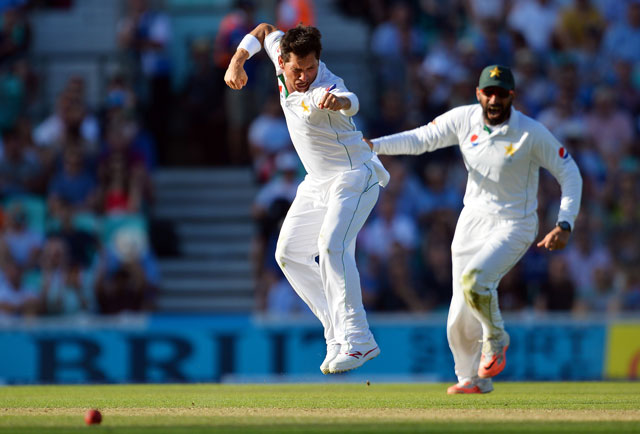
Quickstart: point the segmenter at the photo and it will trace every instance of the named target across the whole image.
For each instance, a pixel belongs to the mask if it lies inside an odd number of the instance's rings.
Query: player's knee
[[[478,284],[477,279],[480,270],[476,269],[472,269],[464,273],[461,278],[461,286],[464,297],[468,304],[474,305],[478,295],[482,290],[482,286]]]
[[[332,234],[328,235],[321,233],[318,239],[317,247],[320,254],[332,254],[338,253],[343,251],[344,249],[342,245],[342,241]]]
[[[288,244],[284,241],[278,241],[276,246],[275,253],[275,259],[278,264],[281,268],[284,268],[289,257],[288,250]]]

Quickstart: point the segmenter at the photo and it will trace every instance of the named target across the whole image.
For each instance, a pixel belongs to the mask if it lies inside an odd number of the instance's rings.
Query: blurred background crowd
[[[364,29],[368,50],[332,58],[327,45],[322,58],[365,103],[354,122],[371,139],[420,126],[453,107],[474,103],[479,70],[493,62],[511,66],[516,76],[516,108],[546,125],[569,150],[581,169],[584,182],[582,208],[567,250],[550,254],[534,247],[502,281],[498,291],[505,312],[569,311],[576,315],[640,311],[640,0],[362,0],[321,0],[225,1],[218,27],[189,39],[187,60],[171,56],[172,20],[164,2],[133,0],[123,2],[115,34],[118,51],[116,67],[102,78],[99,103],[89,104],[85,77],[70,75],[52,104],[43,103],[39,90],[47,79],[30,55],[31,14],[48,7],[64,12],[73,8],[74,0],[2,0],[0,27],[0,192],[2,201],[0,251],[0,315],[50,315],[154,310],[154,298],[161,283],[157,257],[167,253],[162,234],[153,230],[154,172],[163,166],[251,167],[258,191],[251,210],[255,225],[250,254],[251,272],[255,282],[255,311],[275,314],[310,313],[280,273],[273,256],[279,228],[304,173],[292,146],[279,104],[273,67],[263,53],[246,63],[249,83],[241,93],[226,89],[222,77],[239,41],[262,20],[275,21],[283,31],[301,22],[317,26],[318,11],[329,4],[345,20]],[[357,252],[365,305],[370,312],[446,312],[451,295],[450,246],[466,183],[466,171],[456,146],[417,157],[383,158],[392,179],[358,238]],[[545,233],[555,225],[560,196],[558,184],[544,169],[540,181],[539,208],[540,233]],[[339,72],[357,56],[367,65],[350,76]],[[366,90],[353,78],[366,77]]]

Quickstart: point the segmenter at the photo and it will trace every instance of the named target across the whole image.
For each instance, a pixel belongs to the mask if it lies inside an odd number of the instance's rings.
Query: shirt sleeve
[[[264,43],[264,48],[275,67],[276,71],[276,74],[280,74],[282,71],[279,66],[278,60],[280,53],[280,42],[284,34],[282,31],[278,30],[268,34],[265,38]]]
[[[454,145],[458,143],[458,138],[457,134],[461,108],[457,108],[449,111],[439,116],[427,125],[411,130],[371,140],[374,145],[373,150],[379,154],[386,155],[390,155],[411,154],[416,155]]]
[[[540,124],[535,136],[537,136],[532,148],[532,155],[534,160],[542,167],[548,170],[556,179],[560,183],[562,193],[558,218],[558,221],[567,221],[573,228],[575,220],[578,214],[580,206],[582,189],[582,179],[577,165],[567,150],[545,127]]]

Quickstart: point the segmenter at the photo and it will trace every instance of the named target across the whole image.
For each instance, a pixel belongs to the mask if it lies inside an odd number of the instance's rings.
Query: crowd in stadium
[[[7,2],[0,23],[0,192],[3,205],[0,217],[0,315],[30,314],[47,315],[82,312],[111,313],[151,309],[160,278],[147,224],[154,191],[150,176],[158,164],[181,164],[186,155],[213,165],[252,164],[259,189],[253,209],[257,229],[252,248],[253,271],[256,278],[256,310],[274,313],[295,313],[307,310],[281,274],[273,258],[279,225],[303,175],[278,103],[272,67],[264,55],[247,62],[248,90],[235,93],[225,88],[222,75],[239,41],[257,24],[257,2],[242,0],[222,19],[215,38],[195,38],[191,47],[189,72],[181,88],[171,90],[172,62],[166,49],[171,34],[168,16],[140,1],[131,1],[118,27],[121,68],[104,83],[106,98],[97,108],[88,106],[84,79],[72,76],[49,113],[39,113],[38,84],[43,79],[29,59],[31,1]],[[512,66],[516,77],[516,108],[546,125],[567,147],[580,167],[584,183],[582,208],[567,250],[549,254],[533,246],[499,288],[501,310],[571,311],[577,314],[640,311],[640,174],[640,0],[516,0],[398,1],[334,1],[344,15],[367,24],[370,37],[369,70],[374,82],[376,112],[355,118],[358,126],[369,139],[417,127],[451,108],[475,102],[475,88],[481,67],[496,63]],[[467,173],[455,147],[416,157],[383,158],[392,180],[359,236],[357,253],[366,309],[381,312],[446,310],[451,294],[450,244],[463,197]],[[539,199],[540,233],[545,233],[555,225],[560,191],[552,176],[542,174]],[[276,11],[278,26],[285,30],[301,21],[315,25],[312,1],[281,0]],[[171,138],[179,136],[185,144],[179,156],[172,151]],[[209,145],[211,136],[226,137],[227,147]]]
[[[70,76],[51,110],[37,117],[40,104],[38,86],[46,77],[39,76],[29,57],[31,29],[29,19],[32,4],[24,1],[5,2],[0,26],[0,128],[2,133],[0,167],[0,192],[3,205],[0,215],[0,318],[18,315],[51,315],[87,313],[113,314],[125,311],[151,310],[158,277],[156,261],[150,248],[147,221],[148,206],[152,198],[150,175],[155,165],[155,140],[144,127],[138,106],[142,101],[124,73],[113,74],[104,85],[106,97],[99,107],[88,107],[84,77]],[[124,54],[138,49],[131,43],[121,45]]]

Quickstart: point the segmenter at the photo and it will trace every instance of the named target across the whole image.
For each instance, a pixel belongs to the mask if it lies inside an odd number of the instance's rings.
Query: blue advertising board
[[[325,345],[320,324],[309,318],[282,320],[245,316],[170,316],[153,315],[106,320],[32,321],[0,325],[0,381],[8,384],[170,382],[265,381],[331,381],[331,377],[323,376],[318,368],[325,355]],[[607,323],[564,321],[506,322],[512,338],[506,370],[500,375],[500,380],[598,380],[603,378]],[[421,319],[396,317],[371,317],[370,325],[382,352],[380,356],[353,373],[338,376],[342,379],[366,377],[394,381],[454,381],[453,361],[446,338],[444,318]]]

